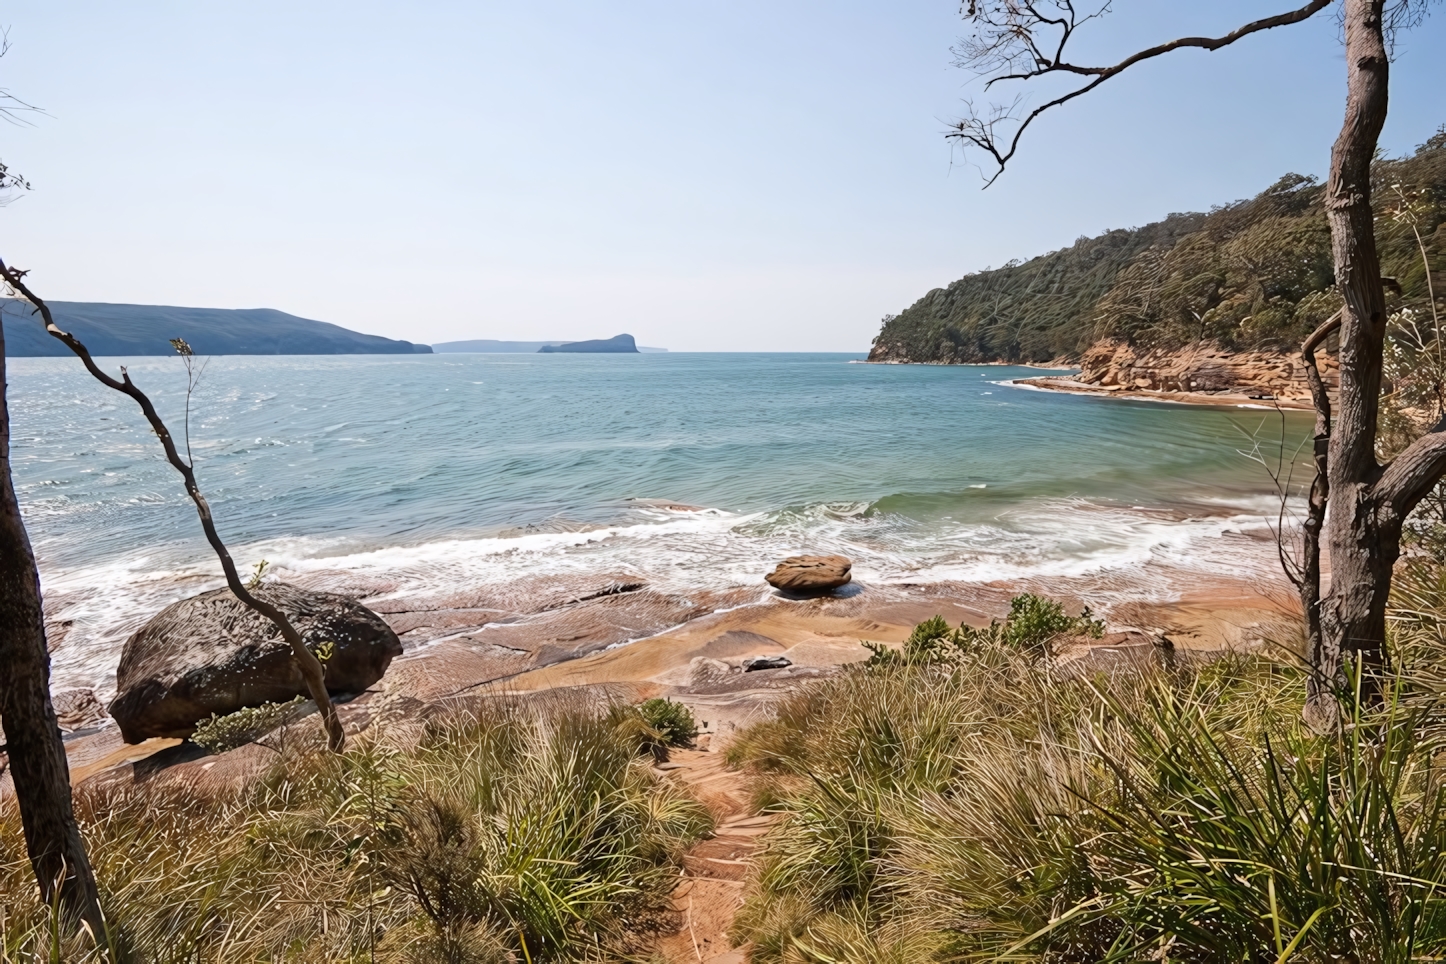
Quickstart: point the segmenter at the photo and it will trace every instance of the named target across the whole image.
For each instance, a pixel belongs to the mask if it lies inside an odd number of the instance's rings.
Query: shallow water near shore
[[[778,557],[802,551],[848,554],[863,583],[1034,580],[1091,575],[1135,593],[1170,592],[1152,580],[1160,567],[1226,576],[1242,566],[1240,534],[1260,533],[1280,508],[1267,473],[1244,454],[1262,442],[1271,458],[1294,455],[1310,427],[1304,414],[1143,404],[1018,390],[999,382],[1040,372],[991,366],[886,366],[851,364],[858,354],[677,354],[603,356],[505,355],[218,357],[209,360],[191,411],[191,447],[220,527],[243,568],[265,557],[284,576],[363,595],[460,592],[479,585],[604,572],[632,576],[672,591],[754,585]],[[13,359],[9,361],[15,481],[40,563],[49,619],[68,626],[54,655],[56,686],[84,685],[108,692],[123,638],[164,604],[220,582],[190,505],[133,404],[96,384],[70,359]],[[109,371],[124,363],[179,434],[184,419],[185,374],[177,358],[102,359]]]

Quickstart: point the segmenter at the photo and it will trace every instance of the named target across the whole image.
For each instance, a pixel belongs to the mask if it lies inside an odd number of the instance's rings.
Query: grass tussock
[[[140,785],[81,791],[76,803],[113,932],[112,947],[96,949],[61,940],[52,914],[37,902],[14,808],[0,812],[0,962],[119,960],[166,962],[351,961],[466,962],[623,960],[666,920],[665,902],[682,850],[710,827],[707,812],[673,785],[657,779],[645,754],[658,736],[630,706],[587,709],[499,703],[429,722],[420,741],[394,745],[382,737],[357,739],[343,756],[285,739],[266,776],[245,790],[206,794],[189,787]]]
[[[754,726],[732,747],[733,760],[758,774],[760,804],[787,817],[766,839],[734,937],[754,942],[756,962],[1021,960],[1064,961],[1412,961],[1446,955],[1446,774],[1434,739],[1440,704],[1421,684],[1403,681],[1378,709],[1359,711],[1345,733],[1321,739],[1299,725],[1302,675],[1263,656],[1234,655],[1087,678],[1064,675],[997,632],[940,659],[884,660],[805,690],[785,703],[777,719]]]

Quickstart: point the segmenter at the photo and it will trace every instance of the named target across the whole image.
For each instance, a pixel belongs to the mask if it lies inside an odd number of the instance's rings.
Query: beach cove
[[[778,598],[761,580],[777,559],[799,552],[839,553],[854,560],[854,585],[822,607],[865,624],[835,628],[844,649],[823,664],[854,656],[871,619],[886,639],[938,601],[958,600],[976,620],[997,615],[1011,592],[1028,589],[1088,603],[1117,625],[1148,631],[1170,626],[1157,607],[1233,594],[1232,585],[1289,607],[1268,527],[1280,509],[1267,473],[1247,455],[1287,432],[1290,451],[1309,426],[1294,413],[1139,405],[1017,389],[1007,383],[1027,373],[997,366],[883,366],[850,364],[858,355],[671,355],[596,358],[479,355],[212,359],[193,405],[192,448],[222,530],[243,568],[268,559],[267,577],[357,597],[392,623],[407,651],[393,672],[430,659],[461,687],[543,670],[560,680],[556,666],[705,626],[743,633],[752,618],[805,623],[821,610]],[[133,412],[102,394],[66,359],[25,359],[12,362],[17,483],[44,580],[56,689],[89,688],[106,701],[123,640],[166,604],[221,584],[187,503]],[[128,365],[169,414],[183,404],[184,377],[173,358],[129,360]]]
[[[1104,617],[1107,632],[1056,651],[1045,672],[1067,675],[1173,661],[1177,651],[1252,651],[1295,639],[1299,607],[1280,571],[1272,528],[1281,507],[1261,458],[1294,450],[1306,422],[1295,413],[1137,404],[1021,388],[1008,366],[861,366],[852,355],[441,357],[213,359],[193,408],[192,451],[234,555],[266,580],[353,597],[383,619],[403,645],[381,680],[337,704],[341,726],[362,745],[415,754],[436,727],[500,712],[608,712],[662,697],[691,711],[698,736],[650,771],[662,793],[684,793],[710,814],[714,829],[686,849],[648,944],[667,959],[739,964],[735,928],[756,846],[779,820],[755,809],[755,785],[725,754],[816,682],[869,657],[863,643],[901,644],[926,619],[983,627],[1007,615],[1013,596],[1031,592]],[[186,799],[240,799],[312,732],[303,706],[297,730],[216,754],[170,735],[128,744],[100,708],[115,695],[115,668],[126,638],[168,604],[222,585],[185,501],[133,418],[52,359],[14,362],[18,484],[40,560],[58,711],[73,784],[89,794],[179,794]],[[780,558],[801,552],[847,555],[853,581],[819,598],[798,598],[771,589],[762,578]],[[129,363],[172,413],[185,399],[169,358]]]

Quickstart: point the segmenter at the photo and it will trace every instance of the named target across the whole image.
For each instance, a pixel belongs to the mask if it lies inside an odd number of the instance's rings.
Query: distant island
[[[57,325],[79,337],[95,356],[166,355],[174,352],[169,339],[184,338],[201,355],[431,354],[431,346],[360,333],[329,323],[302,318],[272,309],[225,309],[51,301],[50,306]],[[52,337],[32,315],[30,306],[7,298],[0,303],[4,316],[5,352],[12,357],[42,357],[70,355],[69,349]]]
[[[433,350],[438,353],[535,353],[547,345],[562,345],[564,341],[516,341],[485,339],[473,339],[457,341],[433,343]]]
[[[535,341],[517,341],[486,339],[473,339],[457,341],[435,343],[431,346],[436,353],[537,353],[547,348],[551,351],[588,351],[597,349],[578,349],[564,346],[583,344],[594,344],[612,342],[616,339],[610,339],[605,342],[577,342],[571,343],[561,340]],[[632,348],[616,349],[627,352],[636,351],[642,353],[665,353],[668,349],[644,346],[636,346]],[[628,337],[631,342],[631,336],[619,336]]]
[[[599,339],[565,343],[560,345],[544,345],[538,349],[538,353],[639,353],[634,338],[628,334],[621,334],[608,339]]]

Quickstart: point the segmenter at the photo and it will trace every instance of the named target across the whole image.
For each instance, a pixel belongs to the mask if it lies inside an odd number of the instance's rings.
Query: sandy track
[[[675,964],[744,964],[748,951],[733,948],[727,934],[742,903],[745,881],[756,842],[779,819],[771,815],[753,815],[746,777],[725,767],[722,753],[692,750],[673,751],[671,762],[663,766],[673,778],[681,780],[719,818],[713,834],[693,847],[684,858],[684,870],[671,899],[683,922],[679,931],[659,942],[658,952]]]

